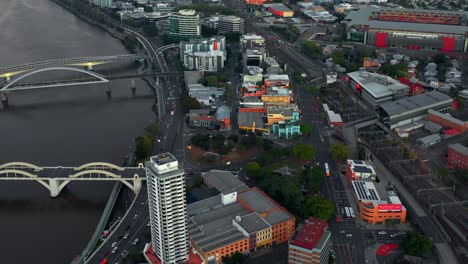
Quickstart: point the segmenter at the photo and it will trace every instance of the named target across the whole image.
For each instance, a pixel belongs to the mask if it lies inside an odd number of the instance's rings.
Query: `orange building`
[[[202,178],[206,185],[217,189],[221,194],[187,205],[188,219],[187,224],[190,242],[193,249],[208,263],[221,263],[223,257],[232,255],[237,252],[244,254],[254,251],[262,247],[267,247],[273,244],[287,242],[294,233],[295,225],[295,217],[257,188],[249,188],[230,172],[213,170],[202,174]]]
[[[245,0],[245,3],[249,5],[261,5],[266,2],[265,1],[265,0]]]
[[[388,197],[388,200],[381,199],[377,191],[373,182],[369,181],[356,180],[352,182],[355,198],[357,199],[359,207],[359,215],[361,219],[371,224],[385,224],[390,222],[393,223],[405,223],[406,221],[407,211],[394,191],[389,191],[386,193],[381,192],[380,194]]]
[[[428,120],[438,124],[445,128],[448,128],[455,129],[461,132],[465,132],[468,131],[468,122],[457,119],[451,116],[450,114],[446,113],[441,113],[437,111],[430,109],[427,116]]]

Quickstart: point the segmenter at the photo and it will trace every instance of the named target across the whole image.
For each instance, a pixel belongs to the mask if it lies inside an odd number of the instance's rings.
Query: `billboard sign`
[[[379,204],[378,206],[378,210],[381,211],[401,211],[402,209],[402,204]]]

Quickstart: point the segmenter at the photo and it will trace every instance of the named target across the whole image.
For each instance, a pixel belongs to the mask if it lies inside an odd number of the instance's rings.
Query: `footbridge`
[[[146,180],[145,169],[142,163],[136,167],[121,167],[110,163],[102,162],[96,162],[88,163],[78,167],[41,167],[30,163],[22,162],[11,162],[0,165],[0,180],[7,181],[36,181],[49,190],[51,197],[57,197],[67,184],[73,181],[120,181],[135,193],[138,193],[141,188],[142,181]]]

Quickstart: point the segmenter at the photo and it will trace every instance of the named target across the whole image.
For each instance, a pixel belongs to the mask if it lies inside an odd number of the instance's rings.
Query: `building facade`
[[[428,111],[427,118],[430,121],[440,125],[445,128],[455,129],[460,132],[464,132],[468,131],[468,122],[457,119],[451,116],[451,115],[447,113],[443,113],[431,109],[431,110]]]
[[[457,143],[455,144],[450,144],[448,147],[448,156],[447,161],[448,167],[450,170],[461,169],[468,169],[468,148],[461,144]]]
[[[222,71],[226,58],[225,37],[220,36],[207,39],[193,39],[187,42],[183,41],[180,44],[180,54],[184,67],[190,70],[209,71],[217,72],[218,71]]]
[[[218,33],[221,34],[233,32],[243,34],[244,32],[244,21],[242,18],[235,16],[224,16],[219,19],[218,24]]]
[[[331,234],[327,229],[327,222],[313,217],[309,217],[302,226],[299,226],[295,236],[289,241],[288,254],[288,264],[325,264],[329,263],[329,257]]]
[[[172,39],[179,40],[188,40],[193,38],[197,38],[201,36],[201,29],[200,18],[199,14],[197,14],[195,10],[181,10],[178,12],[172,14],[169,18],[169,35]]]
[[[162,263],[177,263],[186,261],[189,256],[189,249],[187,225],[187,214],[184,171],[182,167],[174,156],[169,153],[166,153],[151,157],[145,164],[148,188],[149,211],[151,232],[151,244],[154,253]]]
[[[350,40],[358,41],[368,45],[374,45],[380,48],[401,48],[413,50],[423,50],[447,52],[467,52],[467,37],[468,27],[466,23],[467,17],[466,12],[460,12],[440,10],[434,10],[391,8],[375,8],[366,6],[349,13],[345,20],[351,32],[356,32]]]
[[[403,223],[406,222],[407,211],[394,191],[388,191],[388,193],[381,192],[379,196],[379,193],[372,181],[356,180],[351,182],[354,189],[354,195],[358,203],[359,209],[359,215],[361,219],[371,224]],[[382,199],[380,195],[385,195],[387,199]]]

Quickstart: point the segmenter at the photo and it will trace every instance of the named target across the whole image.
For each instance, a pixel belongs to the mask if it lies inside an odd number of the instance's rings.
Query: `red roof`
[[[398,248],[398,244],[384,244],[378,248],[376,252],[378,256],[384,256],[388,255],[388,253],[394,249]]]
[[[154,252],[152,246],[149,246],[147,250],[144,253],[148,258],[152,264],[161,264],[161,262]],[[191,248],[189,251],[189,258],[186,263],[187,264],[199,264],[203,263],[203,261],[199,255],[192,252]]]
[[[291,241],[290,244],[311,250],[313,249],[319,240],[322,235],[324,230],[327,226],[327,222],[313,217],[309,217],[301,229],[296,236],[294,240]]]
[[[448,129],[444,131],[444,134],[447,136],[453,136],[461,133],[461,132],[455,129]]]

